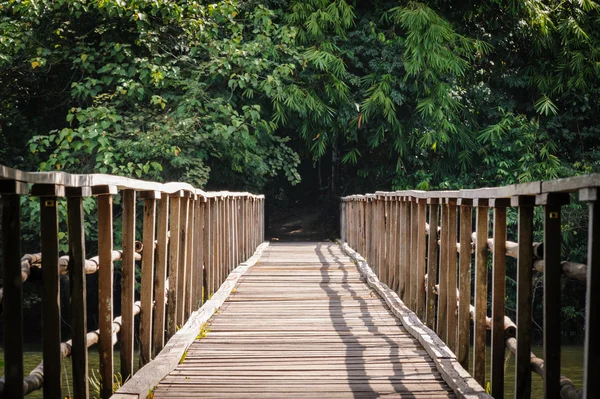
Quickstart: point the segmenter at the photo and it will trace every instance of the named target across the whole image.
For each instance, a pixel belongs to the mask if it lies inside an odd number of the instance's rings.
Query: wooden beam
[[[496,206],[494,209],[493,232],[494,248],[497,250],[493,252],[492,301],[492,325],[491,374],[492,396],[499,398],[504,398],[504,370],[505,348],[505,332],[504,328],[505,306],[506,282],[506,252],[505,248],[506,238],[506,206]]]
[[[102,399],[108,399],[112,394],[114,367],[112,336],[113,310],[113,279],[114,267],[112,259],[113,241],[113,212],[112,207],[113,201],[111,195],[99,195],[97,199],[98,205],[98,244],[99,262],[103,265],[98,271],[99,323],[99,336],[100,378],[103,382],[101,392]]]
[[[23,294],[21,270],[21,227],[20,219],[21,213],[20,196],[16,193],[7,192],[4,187],[0,198],[2,205],[2,238],[1,242],[2,250],[4,292],[3,315],[4,326],[11,326],[4,330],[4,362],[5,378],[4,395],[8,398],[20,398],[24,397],[23,380]]]
[[[142,254],[141,299],[141,310],[139,331],[140,351],[140,365],[142,366],[151,360],[152,336],[152,310],[154,302],[153,288],[154,282],[154,267],[155,259],[154,240],[156,228],[156,199],[148,198],[144,200],[143,229],[143,244],[145,249]]]
[[[486,336],[486,329],[485,324],[487,309],[487,269],[488,257],[487,246],[488,224],[488,209],[487,202],[479,200],[476,204],[476,224],[477,242],[475,256],[475,290],[474,288],[475,306],[474,335],[473,344],[473,376],[477,382],[483,386],[485,384]]]
[[[122,325],[120,337],[120,363],[121,375],[124,381],[133,375],[134,345],[134,317],[133,312],[134,304],[135,282],[135,230],[136,208],[136,192],[133,190],[123,190],[122,195],[123,218],[122,237],[122,248],[123,252],[122,259],[121,284],[121,303]]]
[[[531,371],[530,364],[531,342],[532,308],[532,273],[533,253],[532,249],[533,239],[533,225],[534,197],[528,196],[520,196],[512,198],[511,205],[518,207],[518,231],[519,251],[517,263],[517,336],[516,371],[516,378],[515,399],[529,397],[531,393]]]
[[[43,387],[44,397],[61,397],[61,373],[62,369],[60,352],[61,334],[60,287],[60,278],[58,264],[59,253],[58,224],[58,208],[57,197],[53,195],[57,191],[48,185],[44,185],[43,190],[36,190],[36,194],[45,195],[40,197],[41,246],[44,263],[42,298],[43,350],[45,383]]]
[[[68,222],[67,220],[69,248],[69,263],[70,297],[72,320],[72,343],[71,350],[72,354],[73,394],[74,399],[88,398],[89,393],[87,335],[87,311],[86,307],[87,301],[85,263],[86,265],[85,237],[83,199],[79,194],[67,197]]]
[[[156,270],[154,282],[154,293],[155,303],[153,333],[153,356],[155,356],[161,351],[164,346],[165,330],[165,318],[166,292],[165,282],[167,278],[168,245],[169,211],[169,196],[163,196],[158,202],[157,240],[156,257]]]
[[[459,292],[471,293],[471,245],[472,217],[472,202],[466,203],[462,202],[460,206],[460,242],[459,271]],[[457,359],[464,368],[468,369],[469,358],[470,338],[469,308],[470,300],[458,302],[458,326],[457,355]]]

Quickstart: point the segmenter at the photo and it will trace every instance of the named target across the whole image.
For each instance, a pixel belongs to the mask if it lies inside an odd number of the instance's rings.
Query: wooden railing
[[[140,314],[138,337],[140,363],[145,364],[161,351],[165,344],[188,319],[193,312],[224,282],[229,272],[250,256],[264,238],[264,197],[245,193],[221,192],[205,192],[183,183],[162,184],[106,175],[73,175],[62,173],[27,173],[0,165],[1,234],[3,281],[2,299],[4,330],[4,377],[0,382],[0,397],[19,398],[43,385],[44,398],[61,398],[61,360],[71,355],[73,364],[73,398],[87,398],[89,389],[88,374],[88,347],[98,342],[100,358],[101,397],[106,398],[112,396],[114,375],[113,346],[117,339],[120,345],[121,375],[124,381],[134,373],[134,315]],[[33,266],[41,267],[43,283],[42,301],[43,349],[43,363],[25,377],[23,366],[23,284]],[[21,256],[21,197],[27,195],[39,197],[40,209],[40,254]],[[83,198],[95,195],[97,203],[98,256],[86,261]],[[98,271],[99,330],[88,332],[86,317],[86,275]],[[71,339],[63,343],[61,336],[60,275],[68,272],[70,282]],[[69,255],[61,257],[59,251],[59,200],[66,196]],[[122,222],[122,251],[113,250],[113,197],[121,194]],[[122,261],[121,282],[121,317],[113,318],[114,260]],[[144,201],[141,243],[136,241],[136,202],[138,198]],[[141,259],[141,281],[136,281],[136,261]],[[135,282],[141,283],[140,301],[135,301]]]
[[[531,393],[531,371],[542,375],[545,398],[574,397],[596,398],[600,397],[600,306],[600,213],[598,209],[600,175],[588,175],[565,179],[492,188],[451,191],[398,191],[343,197],[341,205],[341,226],[342,240],[365,257],[381,281],[395,290],[406,305],[449,346],[465,369],[469,362],[469,346],[473,348],[473,377],[484,387],[486,379],[486,329],[491,329],[491,395],[498,398],[504,397],[505,350],[510,349],[516,356],[515,398],[529,398]],[[586,281],[585,351],[583,388],[578,392],[569,379],[560,375],[561,305],[560,301],[561,279],[562,274]],[[561,208],[570,201],[570,193],[578,193],[579,201],[586,202],[589,208],[589,228],[587,240],[587,265],[561,261]],[[544,272],[543,319],[543,361],[531,353],[532,333],[532,270]],[[505,316],[506,276],[506,255],[517,257],[517,296],[516,325]],[[507,210],[510,206],[518,210],[518,243],[507,241]],[[534,242],[534,209],[541,206],[544,218],[543,245]],[[492,256],[492,283],[488,288],[488,258]],[[492,296],[491,319],[487,315],[488,289]],[[492,236],[489,240],[489,210],[493,210]],[[473,277],[474,281],[474,306],[469,303]],[[470,318],[474,324],[472,337],[470,331]],[[475,214],[475,228],[473,233],[473,210]]]

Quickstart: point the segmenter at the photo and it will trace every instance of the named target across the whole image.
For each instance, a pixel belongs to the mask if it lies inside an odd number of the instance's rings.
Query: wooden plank
[[[174,335],[177,329],[177,292],[179,265],[180,227],[180,213],[181,197],[172,197],[170,200],[170,222],[169,233],[170,231],[169,244],[168,287],[167,294],[167,315],[166,338],[167,340]]]
[[[185,322],[186,288],[186,283],[188,278],[187,274],[187,258],[188,240],[189,208],[190,198],[182,198],[180,204],[179,242],[178,271],[176,294],[176,323],[180,328]]]
[[[67,197],[68,222],[67,220],[69,248],[69,263],[70,297],[72,320],[72,338],[71,351],[73,379],[73,395],[74,399],[88,398],[89,392],[88,369],[87,328],[87,311],[86,306],[87,300],[85,266],[86,257],[83,200],[81,196]]]
[[[439,276],[438,303],[437,316],[437,327],[436,334],[445,342],[447,342],[447,313],[448,269],[448,248],[449,244],[448,237],[449,230],[448,225],[448,204],[441,204],[441,243],[440,247]]]
[[[448,222],[447,226],[448,230],[448,247],[447,258],[448,262],[447,273],[447,336],[447,344],[455,354],[457,350],[457,298],[456,292],[457,286],[457,252],[455,248],[457,240],[457,217],[456,198],[448,198]]]
[[[600,214],[597,188],[587,194],[592,194],[589,200],[588,235],[586,305],[585,337],[584,366],[583,398],[593,398],[600,396],[600,387],[598,383],[600,380],[600,343],[597,338],[600,331],[600,288],[600,244]]]
[[[488,229],[488,213],[489,209],[485,200],[479,200],[476,204],[476,230],[475,271],[474,302],[475,310],[474,327],[473,350],[473,376],[480,385],[484,385],[486,370],[485,364],[486,342],[487,288],[487,275],[488,253],[487,243]]]
[[[457,355],[457,359],[464,368],[468,370],[470,339],[470,302],[471,280],[471,244],[472,222],[472,207],[470,203],[465,204],[464,199],[460,207],[460,244],[459,267],[459,292],[470,293],[463,296],[464,300],[460,300],[458,311],[458,320]]]
[[[123,219],[122,246],[121,297],[121,316],[120,349],[121,374],[124,381],[133,374],[134,348],[134,304],[135,282],[135,229],[136,207],[136,192],[132,190],[123,190],[122,195]]]
[[[204,278],[203,268],[204,262],[204,215],[205,203],[199,200],[196,203],[195,217],[194,240],[194,281],[192,299],[193,297],[192,310],[195,310],[201,306],[203,302],[202,294],[203,290]]]
[[[194,300],[193,295],[197,277],[194,272],[196,268],[194,267],[195,259],[195,229],[196,221],[195,219],[196,201],[190,198],[189,207],[187,238],[186,269],[184,308],[184,323],[188,319],[193,310],[193,304]]]
[[[112,207],[113,201],[111,195],[101,195],[97,197],[98,209],[98,249],[99,261],[103,266],[98,270],[99,338],[98,346],[100,362],[99,378],[104,382],[101,389],[101,395],[102,399],[108,399],[112,394],[112,387],[114,367],[112,335],[113,313],[113,279],[114,267],[112,259],[113,243],[113,212]]]
[[[425,307],[426,303],[425,299],[426,293],[424,288],[426,268],[426,233],[425,229],[426,225],[426,219],[427,203],[422,199],[420,199],[418,204],[417,231],[417,256],[415,262],[417,271],[416,275],[417,279],[415,288],[416,292],[416,306],[415,311],[419,318],[426,320]]]
[[[417,308],[418,291],[422,291],[423,284],[420,284],[418,280],[418,273],[417,269],[419,264],[418,255],[418,250],[419,228],[418,224],[419,220],[418,215],[418,205],[415,197],[411,202],[411,235],[410,233],[411,241],[411,245],[410,249],[411,255],[411,261],[410,265],[411,271],[410,275],[411,293],[410,299],[411,309],[416,312]]]
[[[435,320],[436,308],[435,306],[437,297],[433,291],[437,281],[437,265],[438,259],[437,250],[438,246],[437,241],[437,232],[439,213],[439,205],[436,203],[431,203],[429,207],[429,227],[428,244],[427,267],[426,307],[425,311],[426,313],[425,318],[426,324],[430,329],[435,329]]]
[[[141,308],[139,334],[140,350],[140,365],[143,366],[151,360],[152,337],[152,310],[154,303],[153,287],[154,281],[154,270],[155,256],[154,243],[156,227],[156,199],[146,198],[144,202],[143,227],[143,237],[142,237],[144,249],[142,253],[141,300]]]
[[[507,237],[506,226],[506,207],[495,205],[494,209],[493,232],[494,247],[493,258],[492,297],[492,315],[491,382],[492,387],[491,391],[493,397],[504,398],[504,385],[505,333],[504,328],[506,281],[506,241]]]
[[[4,368],[5,372],[4,395],[9,398],[20,398],[24,396],[23,381],[23,309],[23,294],[21,270],[21,238],[20,219],[21,213],[20,196],[16,194],[3,192],[0,198],[2,205],[2,241],[1,239],[3,266],[3,288],[4,292],[3,303],[3,316],[4,326],[11,326],[4,330]]]
[[[41,244],[42,256],[44,260],[44,272],[42,276],[43,283],[42,296],[43,347],[44,369],[44,378],[43,391],[45,397],[61,397],[61,353],[60,349],[61,337],[60,286],[60,278],[58,265],[59,251],[58,226],[58,211],[57,196],[44,196],[39,198],[40,202]]]
[[[531,372],[530,357],[531,351],[532,297],[532,277],[533,255],[532,251],[533,235],[533,211],[534,197],[520,196],[512,199],[511,206],[518,206],[518,234],[519,250],[517,264],[517,352],[515,357],[516,367],[516,379],[515,398],[531,397]]]
[[[411,245],[410,247],[411,239],[411,204],[409,200],[405,198],[404,201],[404,209],[403,228],[404,232],[403,237],[404,244],[403,248],[404,256],[404,286],[405,288],[403,300],[409,307],[412,292],[412,288],[410,283],[411,261]]]
[[[543,380],[544,390],[544,397],[550,399],[559,399],[561,387],[561,363],[560,359],[561,341],[561,300],[561,247],[562,243],[561,220],[561,206],[569,202],[569,194],[559,193],[551,193],[538,196],[538,203],[544,204],[544,261],[544,330],[543,334],[544,354],[544,376]]]
[[[158,203],[158,207],[156,258],[156,270],[154,282],[154,297],[155,301],[153,331],[153,356],[156,356],[164,347],[165,329],[166,283],[167,276],[168,247],[169,243],[168,239],[169,219],[169,196],[162,196]]]

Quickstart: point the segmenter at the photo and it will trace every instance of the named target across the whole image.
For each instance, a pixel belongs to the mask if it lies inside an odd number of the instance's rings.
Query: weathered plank
[[[155,398],[184,397],[210,397],[241,397],[247,396],[274,397],[313,397],[317,395],[329,397],[373,397],[379,395],[403,395],[413,397],[452,397],[456,395],[448,383],[454,384],[458,396],[486,397],[482,389],[474,387],[467,374],[439,373],[438,364],[450,370],[446,363],[457,364],[449,350],[428,344],[428,335],[417,340],[398,319],[398,310],[388,308],[399,302],[398,296],[391,302],[390,289],[380,283],[370,287],[365,284],[365,276],[372,280],[373,273],[359,267],[333,243],[275,244],[265,250],[259,263],[241,277],[220,309],[201,330],[198,338],[187,350],[185,358],[153,391]],[[421,327],[405,319],[413,332]],[[346,223],[353,223],[349,215]]]

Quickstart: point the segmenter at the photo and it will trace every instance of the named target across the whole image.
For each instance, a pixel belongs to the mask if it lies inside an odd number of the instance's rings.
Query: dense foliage
[[[385,189],[419,188],[424,189],[501,185],[591,172],[600,170],[600,132],[596,118],[600,110],[600,9],[593,0],[452,2],[307,0],[228,0],[212,2],[197,0],[2,0],[0,8],[0,163],[24,169],[109,173],[164,181],[183,180],[201,187],[245,189],[280,194],[304,178],[317,192],[337,195]],[[571,251],[564,255],[582,261],[583,209],[574,207],[564,234]],[[581,310],[580,303],[566,305]],[[318,172],[299,173],[317,167]],[[35,204],[25,207],[30,214]]]

